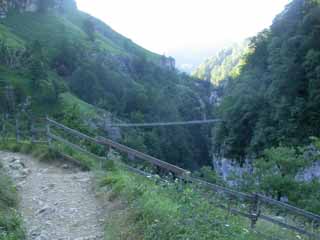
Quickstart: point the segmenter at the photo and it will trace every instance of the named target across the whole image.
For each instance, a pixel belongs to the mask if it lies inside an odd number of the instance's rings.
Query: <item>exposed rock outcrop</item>
[[[7,14],[10,9],[15,9],[21,12],[36,12],[40,10],[42,6],[48,6],[49,9],[54,10],[61,12],[65,11],[65,10],[73,8],[76,9],[76,4],[74,0],[0,0],[0,18],[4,18],[8,15]]]
[[[320,161],[319,161],[312,163],[312,166],[308,167],[301,172],[297,175],[296,180],[306,182],[310,182],[314,180],[319,180],[320,182]]]
[[[246,160],[244,164],[242,166],[236,161],[224,158],[214,158],[213,161],[213,165],[216,172],[218,174],[222,177],[224,181],[228,182],[231,186],[237,185],[237,181],[231,180],[231,178],[236,178],[240,180],[242,177],[244,173],[249,173],[249,174],[253,172],[253,168],[252,165],[249,160]]]
[[[254,169],[251,162],[247,159],[243,165],[241,165],[236,161],[224,158],[213,158],[213,165],[216,172],[218,174],[227,182],[231,185],[237,185],[237,182],[230,179],[237,178],[240,182],[245,172],[246,173],[250,174],[254,172]],[[310,182],[314,180],[320,181],[320,161],[315,161],[313,164],[301,170],[295,177],[296,181],[303,182]],[[277,169],[275,166],[275,172]]]
[[[162,56],[160,64],[161,67],[166,68],[170,70],[174,70],[176,65],[176,62],[174,58],[170,57]]]
[[[115,120],[112,115],[111,113],[106,113],[102,115],[103,117],[104,118],[100,119],[100,123],[99,124],[102,129],[107,133],[109,138],[112,140],[116,141],[120,141],[122,137],[120,128],[116,127],[110,127],[111,124],[115,122]],[[117,122],[119,123],[118,120]]]

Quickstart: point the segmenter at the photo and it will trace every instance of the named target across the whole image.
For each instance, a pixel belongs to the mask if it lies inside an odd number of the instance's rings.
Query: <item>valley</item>
[[[142,153],[191,172],[193,177],[198,177],[213,184],[249,194],[259,194],[316,215],[320,213],[320,134],[319,130],[320,116],[320,4],[319,0],[293,0],[275,18],[271,26],[243,42],[222,49],[205,61],[191,74],[178,71],[175,58],[150,51],[117,32],[104,22],[78,9],[75,0],[2,0],[0,4],[0,125],[1,138],[0,149],[20,152],[24,145],[32,145],[34,139],[25,138],[22,145],[10,142],[6,137],[13,138],[18,142],[17,129],[26,136],[35,129],[41,129],[44,134],[48,126],[35,126],[35,119],[53,119],[64,126],[87,135],[108,139]],[[103,239],[104,225],[99,223],[99,214],[90,214],[101,210],[92,190],[91,172],[82,172],[72,167],[67,169],[39,164],[24,157],[32,175],[22,191],[22,214],[27,214],[27,238],[31,236],[29,223],[49,220],[43,235],[56,239],[81,239],[86,234],[93,239]],[[182,231],[171,239],[212,239],[214,234],[205,220],[205,209],[210,209],[210,219],[214,218],[215,209],[191,188],[190,195],[181,189],[185,202],[179,202],[179,187],[173,191],[173,198],[169,197],[158,186],[141,181],[126,172],[115,170],[102,185],[107,188],[107,195],[116,195],[119,202],[125,202],[124,219],[118,216],[110,220],[112,227],[118,220],[130,223],[136,229],[129,229],[124,238],[109,230],[118,239],[130,239],[130,233],[140,239],[165,239],[174,231],[162,225],[168,216],[175,220],[172,224]],[[84,214],[76,217],[80,222],[68,221],[71,225],[60,225],[64,229],[60,236],[48,232],[51,224],[59,226],[59,217],[67,218],[62,206],[49,216],[53,219],[37,219],[36,209],[30,213],[26,209],[33,209],[37,203],[47,202],[51,211],[57,196],[68,203],[65,208],[70,209],[69,203],[74,201]],[[160,168],[155,168],[138,161],[134,157],[121,155],[119,162],[133,161],[133,166],[142,171],[150,171],[161,178],[167,177]],[[187,214],[193,228],[202,228],[201,232],[192,233],[186,230],[183,218],[183,206],[196,215],[200,211],[199,223]],[[243,234],[241,239],[259,239],[236,219],[231,217],[232,231]],[[19,218],[10,211],[19,205],[14,196],[20,194],[8,189],[11,204],[0,205],[15,223]],[[82,147],[104,157],[107,150],[82,140]],[[46,188],[47,184],[62,191],[44,200],[45,191],[38,194],[36,190]],[[83,224],[86,218],[89,222],[88,230],[74,229],[79,235],[68,236],[68,229]],[[160,220],[152,213],[153,204],[158,204],[167,215],[158,214],[164,218]],[[231,239],[225,231],[219,229],[216,239]],[[190,210],[197,197],[203,202],[203,209],[198,204],[195,212]],[[87,167],[95,171],[95,162],[89,157]],[[2,226],[0,216],[0,240],[17,240],[1,236]],[[54,146],[67,152],[72,151],[62,144]],[[1,153],[0,160],[6,160],[11,153]],[[160,194],[161,202],[154,200],[154,191]],[[217,219],[225,218],[218,210]],[[33,200],[29,195],[40,195]],[[146,224],[145,230],[137,224]],[[271,228],[270,233],[280,231]],[[40,139],[50,144],[49,139]],[[145,188],[145,195],[139,184]],[[116,215],[122,209],[116,209]],[[67,195],[74,190],[74,195]]]

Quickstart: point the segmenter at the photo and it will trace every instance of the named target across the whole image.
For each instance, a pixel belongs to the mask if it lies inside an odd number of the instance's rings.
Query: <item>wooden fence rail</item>
[[[304,218],[306,222],[314,224],[315,222],[318,228],[320,225],[320,216],[314,213],[309,212],[291,205],[269,198],[260,194],[252,194],[240,192],[229,188],[210,183],[198,178],[192,177],[190,172],[184,169],[133,149],[108,139],[101,137],[91,137],[76,130],[70,128],[47,117],[45,120],[45,128],[35,128],[33,123],[31,126],[30,133],[32,142],[45,142],[37,139],[36,138],[37,133],[44,134],[47,140],[48,141],[44,141],[50,145],[52,141],[56,141],[101,161],[107,160],[106,156],[101,157],[78,145],[70,142],[66,139],[53,132],[53,128],[58,129],[62,132],[103,147],[107,149],[111,148],[134,157],[145,161],[161,169],[174,174],[178,178],[182,179],[186,183],[192,183],[202,188],[208,189],[215,193],[219,193],[222,198],[225,196],[231,196],[241,202],[245,202],[249,205],[250,209],[246,212],[233,208],[228,208],[221,204],[220,207],[231,212],[232,213],[249,219],[253,228],[260,219],[271,223],[277,225],[282,228],[287,229],[308,237],[309,239],[320,240],[320,236],[319,233],[286,223],[271,216],[268,216],[261,213],[261,205],[264,204],[291,214],[296,216],[300,216]],[[20,131],[19,129],[20,125],[19,119],[11,123],[11,127],[15,128],[15,136],[17,141],[21,140]],[[152,175],[123,163],[119,163],[128,170],[144,176],[148,176]],[[6,125],[7,122],[4,118],[2,122],[1,133],[2,138],[7,130]]]
[[[254,227],[259,219],[275,224],[283,228],[294,231],[298,233],[306,236],[312,239],[320,239],[320,235],[308,231],[299,227],[288,224],[269,216],[264,215],[260,213],[259,205],[263,203],[271,205],[272,207],[276,207],[295,215],[299,215],[305,218],[310,222],[320,222],[320,216],[316,214],[306,211],[290,205],[264,196],[260,194],[250,194],[241,192],[204,181],[204,180],[192,177],[189,171],[163,161],[113,141],[102,137],[93,138],[78,131],[65,126],[49,118],[46,120],[51,126],[56,127],[78,137],[106,147],[110,147],[134,157],[144,160],[162,169],[175,174],[179,178],[205,188],[210,189],[215,192],[223,193],[223,194],[235,197],[250,203],[250,212],[243,212],[237,209],[227,209],[234,214],[240,215],[249,219],[252,223],[252,227]],[[67,142],[63,139],[51,135],[51,137],[57,139],[61,142],[67,144],[75,149],[86,153],[87,151]],[[127,169],[136,173],[146,176],[150,174],[135,168],[128,166]],[[226,208],[222,205],[221,208]]]
[[[135,157],[146,161],[165,170],[172,172],[180,176],[189,174],[190,172],[181,168],[168,163],[148,155],[140,152],[128,147],[121,144],[115,142],[111,140],[100,137],[98,138],[93,138],[88,136],[73,129],[67,127],[53,120],[48,118],[47,121],[52,125],[56,127],[64,130],[79,137],[97,144],[100,145],[113,148],[119,151]]]
[[[305,217],[313,221],[316,221],[320,223],[320,216],[316,214],[309,212],[293,206],[280,201],[275,200],[271,198],[269,198],[260,194],[258,194],[259,200],[260,201],[271,205],[280,207],[294,213]]]

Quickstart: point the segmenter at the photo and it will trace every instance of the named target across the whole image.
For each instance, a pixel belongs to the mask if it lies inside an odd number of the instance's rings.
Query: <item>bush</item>
[[[265,150],[263,157],[259,159],[255,162],[255,171],[254,179],[258,180],[257,190],[262,191],[267,195],[271,195],[278,200],[282,200],[282,198],[287,198],[291,204],[296,205],[307,210],[319,213],[320,211],[320,195],[318,194],[320,186],[320,182],[316,180],[309,182],[304,182],[298,179],[297,177],[301,171],[312,164],[314,161],[319,159],[319,143],[318,139],[314,139],[314,144],[308,147],[300,148],[285,147],[281,146],[276,148],[272,148]]]
[[[24,231],[23,231],[21,219],[16,210],[18,201],[17,200],[17,193],[15,188],[9,178],[3,173],[4,169],[0,165],[0,240],[21,240],[25,239]]]

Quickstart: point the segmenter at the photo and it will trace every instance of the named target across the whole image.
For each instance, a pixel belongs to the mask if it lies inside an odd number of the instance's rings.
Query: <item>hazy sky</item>
[[[80,9],[93,15],[104,21],[115,30],[129,38],[140,45],[159,54],[164,53],[175,56],[180,64],[189,62],[194,55],[202,60],[212,54],[209,50],[219,48],[226,44],[239,41],[246,38],[254,35],[258,32],[271,25],[273,18],[284,9],[284,6],[291,0],[76,0]]]

